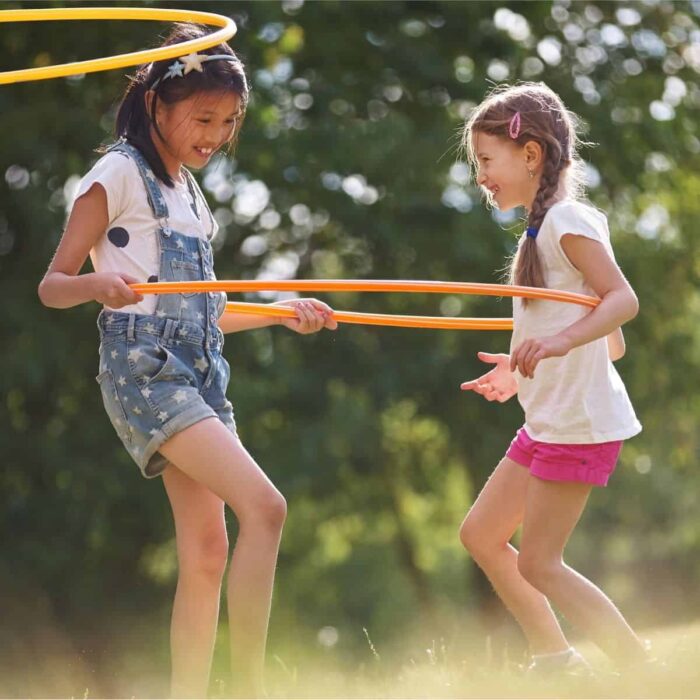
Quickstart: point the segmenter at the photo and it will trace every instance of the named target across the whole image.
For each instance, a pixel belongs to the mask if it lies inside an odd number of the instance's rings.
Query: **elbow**
[[[37,293],[40,300],[43,305],[48,308],[59,308],[55,301],[51,295],[50,290],[47,283],[47,277],[45,277],[38,286]]]
[[[44,278],[38,286],[37,293],[40,300],[43,305],[50,308],[49,298],[48,297],[46,287],[46,278]]]
[[[633,320],[638,315],[640,306],[639,305],[639,301],[635,293],[631,290],[630,290],[627,307],[626,322]]]

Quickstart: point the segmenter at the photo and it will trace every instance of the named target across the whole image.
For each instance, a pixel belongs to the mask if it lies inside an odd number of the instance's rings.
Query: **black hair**
[[[156,176],[168,187],[174,187],[174,182],[168,174],[151,136],[150,126],[162,137],[154,118],[157,102],[161,100],[166,104],[172,104],[186,99],[200,91],[218,92],[223,91],[232,91],[240,97],[240,110],[230,144],[235,144],[244,118],[249,96],[248,85],[242,62],[225,42],[197,53],[204,54],[230,54],[235,60],[213,60],[202,64],[203,72],[194,70],[186,75],[172,79],[162,79],[175,59],[171,58],[141,66],[134,76],[129,76],[130,81],[117,111],[115,128],[116,138],[125,140],[140,150]],[[161,45],[168,46],[199,38],[209,33],[206,27],[192,23],[177,23]],[[145,95],[152,88],[154,93],[150,105],[150,110],[146,110]]]

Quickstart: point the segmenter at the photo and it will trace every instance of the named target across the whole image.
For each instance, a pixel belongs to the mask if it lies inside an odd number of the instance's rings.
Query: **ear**
[[[525,162],[529,170],[535,171],[542,165],[544,157],[544,153],[541,145],[537,142],[533,140],[529,140],[523,147],[523,151],[525,158]]]

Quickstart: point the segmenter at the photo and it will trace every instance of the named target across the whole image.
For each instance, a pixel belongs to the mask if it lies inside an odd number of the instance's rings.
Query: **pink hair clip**
[[[521,118],[520,113],[518,110],[513,116],[509,124],[509,134],[512,139],[516,139],[519,135],[521,126]]]

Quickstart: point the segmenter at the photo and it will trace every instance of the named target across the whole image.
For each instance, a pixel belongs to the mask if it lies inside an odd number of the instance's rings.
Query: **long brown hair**
[[[535,230],[539,229],[556,193],[562,184],[569,197],[576,198],[584,193],[584,166],[578,154],[578,148],[582,144],[577,132],[580,121],[576,115],[568,111],[557,94],[543,82],[497,87],[478,107],[469,118],[463,130],[462,145],[475,172],[479,166],[472,138],[473,133],[479,132],[501,137],[522,146],[531,141],[537,142],[543,151],[543,167],[538,190],[528,213],[527,226]],[[535,237],[526,236],[511,261],[509,278],[511,284],[539,287],[546,286]],[[519,113],[520,128],[514,139],[511,135],[511,121]]]

